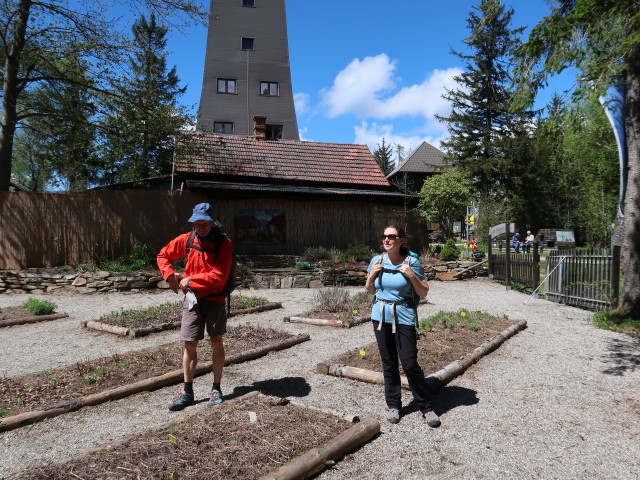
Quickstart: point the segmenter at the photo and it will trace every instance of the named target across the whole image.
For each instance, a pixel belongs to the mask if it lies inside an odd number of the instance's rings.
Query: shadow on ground
[[[631,372],[640,368],[640,342],[630,338],[614,338],[609,340],[608,351],[602,358],[603,362],[609,366],[602,372],[611,375],[622,376],[627,372]]]
[[[303,377],[286,377],[282,378],[255,382],[249,386],[242,386],[234,388],[233,394],[225,395],[225,399],[229,399],[241,396],[253,391],[258,391],[266,395],[283,398],[290,397],[305,397],[310,393],[311,387]]]
[[[439,416],[457,407],[474,405],[479,402],[476,391],[467,388],[456,386],[449,386],[441,389],[436,392],[431,394],[431,402],[434,410]],[[419,411],[413,400],[410,404],[402,408],[401,415],[406,415],[410,413]]]

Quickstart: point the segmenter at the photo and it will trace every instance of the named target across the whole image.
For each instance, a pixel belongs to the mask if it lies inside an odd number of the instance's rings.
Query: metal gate
[[[545,293],[548,300],[569,305],[595,310],[605,310],[615,307],[618,301],[620,280],[620,247],[614,247],[613,251],[605,249],[571,250],[552,250],[547,258],[547,272],[545,286]]]

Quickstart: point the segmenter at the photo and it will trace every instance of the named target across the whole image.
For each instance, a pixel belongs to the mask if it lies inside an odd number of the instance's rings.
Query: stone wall
[[[33,269],[21,271],[0,270],[0,293],[29,293],[33,294],[58,293],[80,293],[87,294],[96,293],[135,292],[151,289],[166,289],[170,288],[157,271],[144,271],[132,273],[123,273],[103,271],[91,272],[63,272],[55,273]],[[364,286],[366,274],[366,266],[357,265],[349,268],[300,270],[293,268],[255,268],[237,279],[241,288],[267,289],[272,288],[317,288],[325,286]],[[447,262],[439,264],[426,264],[424,268],[428,279],[433,281],[440,274],[461,271],[476,262]],[[486,264],[469,272],[467,276],[486,275]]]

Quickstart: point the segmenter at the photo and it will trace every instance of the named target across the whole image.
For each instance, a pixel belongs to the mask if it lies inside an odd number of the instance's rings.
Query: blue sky
[[[297,117],[301,139],[324,142],[367,144],[372,152],[384,137],[387,143],[403,145],[408,153],[425,140],[436,146],[447,136],[446,126],[435,120],[434,114],[447,115],[450,106],[441,97],[445,88],[455,88],[452,77],[461,72],[462,60],[450,53],[451,49],[464,50],[463,40],[468,36],[467,21],[470,12],[477,1],[463,0],[398,0],[392,2],[377,0],[322,0],[286,0],[290,62]],[[169,41],[169,66],[176,64],[181,81],[189,85],[182,102],[197,108],[201,92],[206,39],[206,28],[191,28],[187,36],[176,34]],[[505,0],[505,5],[515,10],[512,28],[534,26],[550,9],[546,0]],[[539,98],[538,105],[543,106],[555,90],[559,93],[573,86],[573,75],[567,74],[551,80],[550,86]]]

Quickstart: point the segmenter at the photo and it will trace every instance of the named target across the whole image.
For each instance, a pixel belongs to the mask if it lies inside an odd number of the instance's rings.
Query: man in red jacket
[[[193,381],[198,360],[197,355],[197,343],[203,339],[205,326],[211,340],[212,356],[213,385],[207,406],[213,406],[223,401],[220,385],[225,359],[223,336],[226,331],[225,296],[219,293],[224,289],[232,264],[232,246],[230,238],[221,235],[221,225],[213,218],[211,204],[202,203],[195,206],[192,215],[188,221],[192,222],[195,233],[193,244],[187,253],[187,244],[191,233],[182,234],[168,243],[157,256],[157,263],[165,280],[176,294],[179,288],[186,295],[183,306],[180,338],[184,343],[183,361],[184,389],[169,405],[169,410],[174,411],[181,410],[194,403]],[[171,262],[187,256],[184,274],[175,273]],[[198,304],[193,305],[194,294]]]

